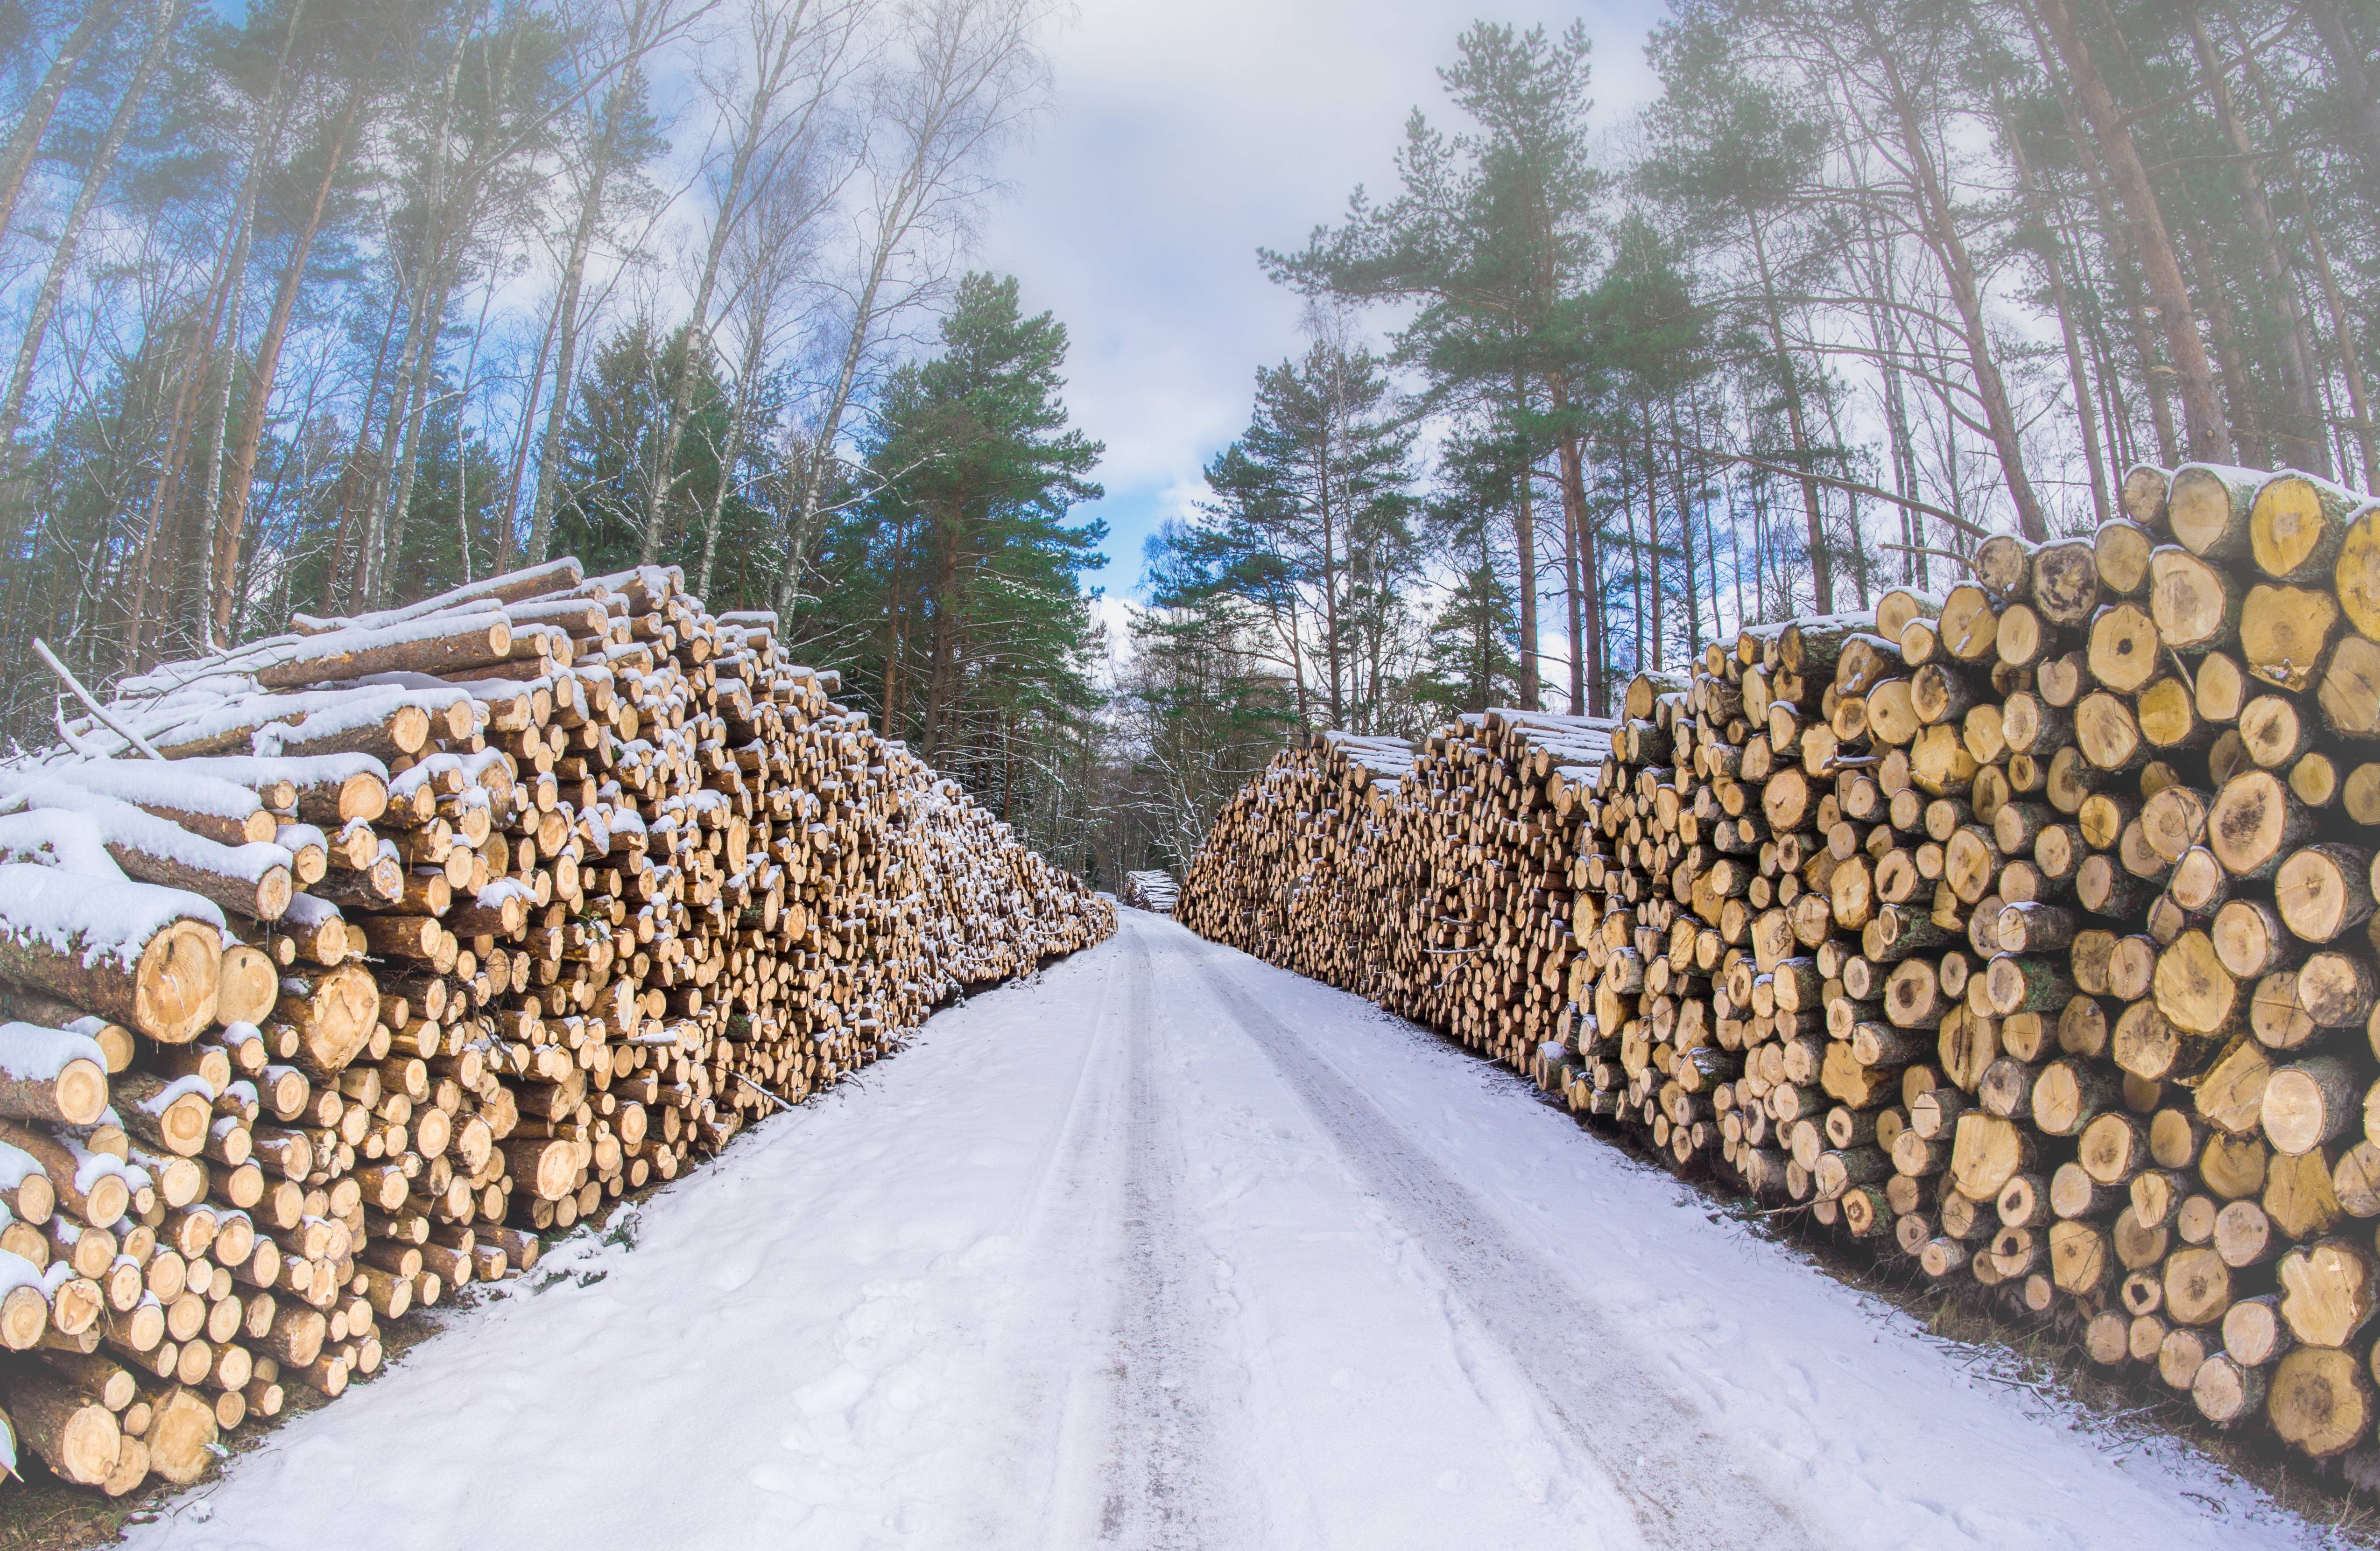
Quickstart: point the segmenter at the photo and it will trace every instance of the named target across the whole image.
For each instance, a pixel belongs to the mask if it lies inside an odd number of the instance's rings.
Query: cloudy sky
[[[1389,191],[1404,118],[1415,104],[1451,123],[1435,69],[1451,55],[1453,39],[1475,18],[1558,29],[1584,15],[1596,43],[1598,120],[1612,127],[1651,91],[1640,44],[1659,6],[1649,0],[1601,0],[1590,9],[1552,0],[1083,0],[1075,21],[1051,40],[1059,102],[1030,147],[1012,158],[1013,194],[987,224],[981,262],[1019,275],[1028,306],[1052,309],[1072,331],[1069,402],[1078,423],[1105,442],[1109,568],[1090,579],[1118,597],[1135,594],[1144,538],[1200,494],[1199,468],[1245,425],[1255,370],[1299,349],[1299,298],[1269,285],[1255,262],[1258,247],[1295,248],[1317,223],[1337,219],[1355,185]]]

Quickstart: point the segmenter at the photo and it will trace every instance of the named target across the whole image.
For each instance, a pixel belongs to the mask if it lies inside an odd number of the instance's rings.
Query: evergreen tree
[[[1067,332],[1050,313],[1025,316],[1014,278],[971,274],[961,283],[935,357],[902,368],[883,390],[880,428],[868,448],[865,497],[847,502],[823,538],[821,573],[832,579],[822,597],[793,623],[796,636],[832,644],[890,732],[914,739],[923,755],[949,768],[978,774],[1001,808],[1034,800],[1033,788],[1059,768],[1019,757],[1038,731],[1083,723],[1094,704],[1087,660],[1096,636],[1080,575],[1103,563],[1104,523],[1073,521],[1072,508],[1102,493],[1089,477],[1103,449],[1072,426],[1061,394]]]
[[[1247,430],[1207,467],[1214,530],[1198,541],[1217,546],[1213,585],[1237,588],[1272,624],[1304,716],[1316,724],[1370,732],[1380,728],[1394,689],[1390,671],[1403,625],[1403,601],[1417,559],[1410,518],[1414,427],[1394,401],[1383,364],[1367,350],[1325,334],[1298,360],[1258,370],[1254,406]]]
[[[1434,128],[1417,109],[1407,121],[1398,198],[1376,208],[1358,192],[1342,227],[1318,229],[1302,254],[1265,256],[1275,275],[1307,291],[1362,300],[1418,302],[1418,311],[1398,339],[1398,357],[1427,369],[1438,406],[1492,392],[1559,451],[1560,515],[1567,588],[1573,600],[1598,592],[1597,556],[1580,525],[1585,507],[1577,305],[1597,252],[1598,200],[1608,180],[1592,153],[1587,123],[1592,45],[1582,23],[1558,36],[1481,22],[1458,38],[1455,62],[1439,73],[1451,99],[1476,127],[1452,137]],[[1536,504],[1524,498],[1513,515],[1522,636],[1519,698],[1526,709],[1538,706]],[[1582,629],[1573,641],[1573,685],[1598,675],[1600,632]]]

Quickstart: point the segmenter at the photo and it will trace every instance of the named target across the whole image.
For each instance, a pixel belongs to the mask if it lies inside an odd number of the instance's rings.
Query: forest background
[[[1679,0],[1640,44],[1658,85],[1642,108],[1597,111],[1589,32],[1479,23],[1447,42],[1439,97],[1415,109],[1388,186],[1251,261],[1304,303],[1304,326],[1255,377],[1246,430],[1209,461],[1200,499],[1148,541],[1135,605],[1098,608],[1099,447],[1068,414],[1063,303],[970,266],[1004,167],[1051,101],[1050,0],[0,0],[0,660],[30,666],[38,636],[91,683],[274,630],[289,614],[380,608],[564,551],[597,569],[672,563],[715,608],[775,608],[797,656],[844,672],[844,697],[965,782],[1050,855],[1111,886],[1125,867],[1181,864],[1220,804],[1276,748],[1320,726],[1406,735],[1497,703],[1597,713],[1638,668],[1671,665],[1741,623],[1862,606],[1886,586],[1947,587],[1981,535],[2087,530],[2135,461],[2295,465],[2368,490],[2380,477],[2366,356],[2380,320],[2380,0]],[[0,737],[46,741],[59,685],[26,671],[0,681]]]

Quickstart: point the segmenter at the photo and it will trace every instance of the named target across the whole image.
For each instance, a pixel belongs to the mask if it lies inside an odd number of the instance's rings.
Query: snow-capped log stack
[[[152,1472],[184,1483],[203,1472],[221,1431],[278,1410],[294,1384],[334,1396],[381,1362],[381,1323],[534,1262],[540,1235],[721,1147],[740,1127],[875,1059],[954,991],[999,981],[1110,935],[1114,907],[1026,848],[958,788],[832,701],[837,677],[783,660],[770,614],[709,614],[671,568],[588,579],[567,560],[367,618],[296,620],[291,634],[128,680],[102,716],[61,723],[65,745],[0,769],[0,1405],[19,1446],[65,1479],[123,1494]]]
[[[1202,936],[1268,958],[1297,972],[1367,997],[1376,997],[1382,970],[1374,950],[1387,929],[1383,887],[1390,863],[1389,824],[1414,761],[1413,748],[1400,740],[1329,732],[1314,733],[1307,747],[1282,750],[1222,810],[1187,873],[1176,916]]]
[[[1510,1060],[1525,1048],[1540,1082],[1727,1184],[1805,1206],[1819,1222],[2070,1332],[2097,1362],[2141,1365],[2222,1425],[2252,1417],[2305,1454],[2333,1456],[2373,1436],[2380,1264],[2366,1219],[2380,1218],[2380,939],[2373,837],[2380,818],[2380,504],[2307,476],[2196,466],[2132,472],[2120,519],[2044,547],[1996,537],[1942,600],[1888,593],[1873,613],[1755,627],[1698,657],[1689,675],[1636,680],[1609,762],[1548,803],[1547,869],[1572,879],[1567,940],[1532,889],[1491,892],[1488,849],[1455,859],[1434,912],[1381,915],[1374,965],[1341,974],[1396,987],[1425,954],[1476,944],[1538,943],[1565,977],[1566,1012],[1548,1039],[1527,1002],[1441,980],[1399,1006]],[[1451,832],[1440,789],[1519,790],[1528,771],[1485,745],[1433,743],[1391,812],[1366,820],[1411,856]],[[1204,931],[1216,864],[1205,852],[1191,870],[1181,915]],[[1245,826],[1209,849],[1262,850],[1266,834]],[[1288,962],[1262,931],[1254,951]]]
[[[1565,835],[1581,790],[1609,754],[1616,724],[1606,720],[1492,709],[1462,718],[1427,739],[1400,791],[1386,873],[1375,884],[1390,929],[1375,997],[1384,1007],[1452,1033],[1471,1047],[1524,1071],[1539,1043],[1553,1037],[1562,1007],[1572,941],[1572,860]]]
[[[1119,901],[1126,906],[1160,914],[1172,915],[1178,901],[1179,890],[1171,873],[1163,870],[1129,871],[1125,876],[1125,885]]]

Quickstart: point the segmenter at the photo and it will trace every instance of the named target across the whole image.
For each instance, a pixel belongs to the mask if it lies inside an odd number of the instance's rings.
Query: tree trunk
[[[552,391],[541,439],[528,556],[530,565],[542,564],[548,556],[558,494],[561,445],[574,392],[578,327],[577,311],[583,280],[609,169],[609,155],[599,155],[580,210],[555,305],[555,328],[559,340]]]
[[[1644,472],[1645,482],[1647,526],[1647,602],[1652,668],[1658,669],[1665,665],[1665,643],[1662,633],[1665,600],[1661,584],[1662,551],[1658,523],[1660,471],[1648,398],[1641,399],[1639,406],[1644,428]]]
[[[425,354],[434,352],[435,322],[427,316],[439,266],[437,251],[443,241],[452,117],[464,56],[473,24],[468,18],[458,32],[443,81],[440,106],[432,136],[433,147],[420,241],[413,256],[414,273],[407,308],[407,332],[399,354],[398,371],[365,506],[365,526],[359,547],[358,592],[367,607],[384,604],[389,568],[394,557],[394,531],[410,488],[400,488],[393,505],[383,506],[400,441],[419,422],[415,404],[427,391],[420,373]]]
[[[238,433],[230,456],[229,496],[213,536],[213,618],[217,637],[228,643],[236,591],[233,582],[252,493],[253,478],[281,354],[332,191],[366,92],[360,79],[352,89],[326,154],[326,164],[305,224],[295,237],[257,353]]]
[[[1925,139],[1916,103],[1905,86],[1895,52],[1869,21],[1870,36],[1886,78],[1924,217],[1921,226],[1944,272],[1963,325],[1961,331],[1985,420],[2018,519],[2020,532],[2036,543],[2047,539],[2047,527],[2025,467],[2021,434],[1991,345],[1972,259],[1958,230],[1956,213]]]
[[[668,503],[677,478],[674,464],[691,406],[697,376],[709,351],[711,305],[728,244],[745,212],[746,190],[758,158],[770,140],[783,138],[786,127],[772,119],[778,97],[789,81],[800,56],[795,44],[805,37],[806,6],[795,6],[789,17],[769,18],[763,24],[784,30],[759,38],[759,71],[738,123],[727,182],[716,212],[690,309],[687,347],[673,381],[661,431],[661,444],[650,489],[639,559],[650,565],[660,558],[666,533]]]
[[[951,676],[956,656],[958,577],[960,569],[961,527],[965,520],[964,501],[953,501],[949,513],[949,527],[941,547],[934,583],[935,621],[920,756],[932,762],[940,749],[951,697]]]
[[[2281,327],[2277,364],[2291,424],[2276,437],[2282,461],[2327,478],[2333,471],[2323,427],[2325,418],[2315,386],[2319,372],[2294,278],[2285,261],[2264,184],[2256,169],[2257,152],[2237,112],[2219,55],[2195,5],[2189,9],[2193,46],[2224,132],[2235,154],[2230,170],[2239,193],[2239,207],[2255,248],[2259,272],[2266,291],[2265,302],[2277,312]]]
[[[878,241],[855,310],[854,319],[835,381],[801,467],[802,497],[787,546],[787,565],[780,584],[778,612],[789,619],[796,602],[808,551],[824,510],[824,493],[843,417],[847,410],[874,322],[877,299],[894,251],[895,227],[891,212],[880,224]],[[910,192],[905,183],[901,197],[905,207]],[[1303,692],[1301,687],[1301,721],[1305,719]]]
[[[2153,429],[2158,438],[2158,463],[2168,467],[2178,461],[2174,428],[2156,365],[2155,335],[2141,302],[2129,237],[2111,203],[2106,178],[2088,129],[2063,76],[2056,50],[2034,11],[2020,6],[2045,75],[2050,83],[2079,164],[2091,189],[2101,234],[2131,326],[2134,349],[2142,367],[2142,387],[2148,400]],[[2128,440],[2129,429],[2119,400],[2107,414],[2111,441]],[[2101,382],[2106,392],[2115,393],[2117,375],[2102,358]]]
[[[1772,346],[1777,359],[1797,466],[1806,470],[1810,454],[1799,383],[1782,330],[1781,309],[1766,248],[1763,224],[1757,213],[1748,209],[1745,212],[1753,241]],[[1815,610],[1820,615],[1834,612],[1832,558],[1825,541],[1822,510],[1816,482],[1805,477],[1800,480],[1813,574]]]
[[[1569,703],[1571,715],[1585,715],[1582,574],[1581,535],[1577,514],[1565,498],[1563,502],[1563,558],[1569,648]]]
[[[2313,201],[2309,199],[2296,159],[2283,159],[2306,236],[2340,357],[2362,468],[2362,489],[2380,479],[2380,439],[2375,438],[2373,399],[2363,372],[2348,301],[2340,287]],[[2279,122],[2269,87],[2254,50],[2242,43],[2242,58],[2269,133],[2277,128]]]
[[[1702,645],[1699,612],[1700,601],[1693,530],[1693,505],[1686,479],[1684,447],[1677,421],[1675,399],[1671,397],[1667,406],[1671,456],[1670,473],[1680,521],[1682,577],[1684,581],[1683,605],[1688,627],[1689,656],[1699,656]]]
[[[1624,515],[1631,554],[1631,585],[1633,657],[1631,666],[1633,671],[1640,673],[1645,669],[1645,620],[1644,552],[1636,535],[1633,499],[1626,488],[1629,477],[1628,465],[1632,460],[1623,455],[1619,461],[1621,479],[1621,506]]]
[[[2206,255],[2202,236],[2193,224],[2183,224],[2180,252],[2197,282],[2198,293],[2204,299],[2217,376],[2231,408],[2236,438],[2231,454],[2247,458],[2262,466],[2271,462],[2271,452],[2255,391],[2255,382],[2248,368],[2248,353],[2218,272]]]
[[[535,434],[538,404],[543,396],[546,370],[551,360],[559,320],[559,307],[548,310],[545,327],[534,359],[528,388],[524,395],[508,479],[506,501],[498,534],[499,547],[496,570],[501,573],[513,570],[518,559],[517,508],[530,445]]]
[[[2067,287],[2058,235],[2050,223],[2015,120],[2009,113],[2003,91],[1996,77],[1993,84],[1995,108],[2017,176],[2029,223],[2042,233],[2040,256],[2060,326],[2070,379],[2074,395],[2092,492],[2095,523],[2104,524],[2114,515],[2107,471],[2102,461],[2098,419],[2076,324],[2076,308]]]
[[[1518,666],[1518,697],[1523,709],[1541,709],[1537,652],[1537,606],[1533,492],[1525,467],[1516,484],[1514,513],[1519,593],[1518,609],[1521,650]]]
[[[1918,479],[1902,375],[1898,365],[1897,289],[1892,252],[1876,236],[1872,213],[1863,215],[1863,227],[1872,272],[1871,295],[1882,297],[1882,305],[1870,304],[1870,325],[1885,388],[1884,400],[1895,491],[1904,501],[1916,498]],[[1902,584],[1927,589],[1923,516],[1905,504],[1900,508],[1903,550],[1901,561]]]
[[[0,239],[6,239],[15,209],[36,159],[46,127],[82,55],[112,23],[117,13],[115,0],[90,0],[79,20],[44,72],[41,83],[27,101],[5,150],[0,150]]]
[[[1585,714],[1603,716],[1604,629],[1597,552],[1587,516],[1584,480],[1584,458],[1581,439],[1576,431],[1564,430],[1557,439],[1558,466],[1566,523],[1578,538],[1586,599],[1592,600],[1592,607],[1584,610]],[[1553,404],[1558,419],[1567,412],[1568,399],[1566,383],[1552,389]]]
[[[2347,139],[2363,164],[2368,188],[2380,187],[2380,96],[2361,48],[2349,30],[2336,0],[2307,0],[2305,10],[2324,45],[2331,66],[2340,106],[2354,132]]]
[[[2150,296],[2163,326],[2168,353],[2180,388],[2190,457],[2220,462],[2232,456],[2230,431],[2178,259],[2153,188],[2132,137],[2065,0],[2033,0],[2067,68],[2070,87],[2095,133],[2099,151],[2128,216]]]
[[[1318,511],[1322,549],[1321,600],[1325,662],[1329,675],[1328,695],[1331,728],[1346,726],[1342,690],[1343,666],[1336,543],[1336,524],[1332,498],[1332,432],[1337,412],[1335,384],[1325,387],[1320,445],[1317,450]]]
[[[756,380],[763,363],[769,310],[765,297],[757,304],[743,354],[716,488],[706,520],[703,551],[699,567],[698,592],[709,598],[719,535],[729,493],[734,484],[735,467],[740,458]]]
[[[887,636],[881,695],[883,731],[887,736],[896,735],[898,718],[899,663],[904,643],[902,626],[906,615],[902,595],[904,562],[906,556],[907,536],[905,532],[897,536],[892,547],[887,593]]]
[[[13,471],[17,463],[15,444],[45,332],[61,298],[82,229],[112,176],[113,164],[131,128],[150,82],[161,63],[179,20],[181,0],[160,0],[155,33],[119,101],[105,133],[86,166],[82,184],[57,237],[44,277],[26,324],[5,402],[0,402],[0,459]],[[0,548],[11,548],[21,528],[13,510],[5,519],[6,540]]]

